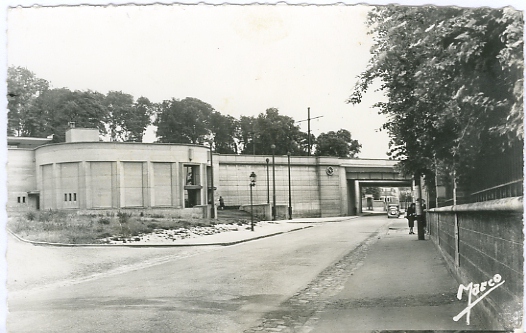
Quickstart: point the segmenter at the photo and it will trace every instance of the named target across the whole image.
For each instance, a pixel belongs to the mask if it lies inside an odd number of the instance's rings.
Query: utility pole
[[[215,203],[214,190],[214,176],[213,167],[214,169],[213,162],[213,153],[212,142],[214,141],[210,141],[209,146],[210,144],[210,170],[211,190],[211,204],[212,208],[211,213],[211,217],[212,219],[216,219]]]
[[[310,107],[308,107],[308,118],[303,120],[298,121],[295,123],[300,123],[306,121],[308,122],[308,156],[311,156],[311,145],[312,147],[311,140],[311,130],[310,121],[316,119],[321,118],[324,116],[319,116],[312,118],[310,116]]]
[[[308,156],[310,156],[311,152],[311,139],[310,132],[311,134],[310,123],[310,107],[308,107],[308,119],[307,117],[308,123]]]

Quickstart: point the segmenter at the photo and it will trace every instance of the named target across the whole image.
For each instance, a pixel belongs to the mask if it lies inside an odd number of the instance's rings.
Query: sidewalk
[[[418,241],[418,235],[408,235],[407,220],[398,219],[391,222],[389,231],[370,247],[362,264],[347,281],[341,291],[329,300],[326,307],[318,313],[317,320],[313,323],[311,332],[321,333],[328,332],[334,333],[356,331],[394,330],[484,330],[477,318],[471,315],[471,326],[466,325],[466,317],[462,317],[457,323],[452,319],[468,305],[465,298],[461,301],[456,298],[458,284],[448,270],[444,261],[430,239]]]

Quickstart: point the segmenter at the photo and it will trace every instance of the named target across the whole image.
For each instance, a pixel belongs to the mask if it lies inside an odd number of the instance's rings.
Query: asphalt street
[[[114,259],[104,248],[79,249],[63,248],[44,249],[46,260],[51,263],[47,269],[58,269],[59,265],[70,266],[64,252],[76,252],[76,267],[84,263],[88,269],[70,271],[75,273],[57,276],[45,281],[26,281],[22,284],[23,277],[11,274],[10,280],[14,290],[8,295],[8,332],[241,332],[260,326],[266,314],[284,310],[282,305],[292,300],[301,303],[310,302],[297,296],[316,296],[315,283],[345,256],[353,253],[365,243],[373,241],[386,227],[388,220],[384,215],[330,223],[321,223],[311,228],[226,247],[139,249],[121,248]],[[103,266],[90,266],[90,258],[108,257]],[[307,314],[302,318],[298,318],[298,325],[308,318]],[[95,267],[98,274],[89,274]],[[15,252],[16,245],[7,249]],[[276,329],[281,329],[278,321]]]

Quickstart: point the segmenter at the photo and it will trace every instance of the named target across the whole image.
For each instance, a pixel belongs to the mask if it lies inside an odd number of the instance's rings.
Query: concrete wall
[[[6,168],[7,178],[7,190],[9,194],[7,202],[7,210],[12,211],[23,211],[36,208],[36,197],[28,196],[28,191],[34,191],[37,189],[36,182],[36,171],[34,161],[34,151],[31,149],[22,149],[17,148],[8,150],[8,156]]]
[[[427,216],[431,237],[442,253],[460,283],[466,286],[471,282],[479,284],[490,279],[498,273],[506,282],[492,292],[471,310],[484,318],[493,329],[518,327],[522,318],[523,286],[524,281],[523,270],[524,237],[523,232],[523,202],[521,197],[470,204],[461,205],[429,210]],[[466,292],[462,299],[467,300]]]
[[[291,195],[293,217],[305,217],[338,216],[345,215],[347,210],[347,192],[345,176],[345,169],[340,167],[337,159],[325,158],[322,165],[319,158],[309,157],[290,157]],[[256,185],[253,189],[253,201],[255,205],[266,204],[268,197],[273,204],[273,185],[272,156],[219,155],[219,185],[218,195],[222,195],[226,206],[242,206],[250,203],[250,182],[249,177],[252,172],[256,173],[257,177]],[[276,203],[278,207],[288,207],[289,203],[288,177],[288,161],[286,156],[275,156],[275,171]],[[333,173],[329,176],[326,171],[328,166],[332,167]],[[267,183],[267,168],[266,157],[270,161],[268,167],[269,180]]]
[[[98,129],[80,128],[71,128],[66,131],[65,136],[65,141],[68,142],[95,142],[99,141],[99,133]]]

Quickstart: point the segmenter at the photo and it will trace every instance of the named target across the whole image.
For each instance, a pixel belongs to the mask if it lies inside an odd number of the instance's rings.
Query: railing
[[[471,193],[470,198],[470,202],[479,202],[492,200],[504,198],[513,197],[523,196],[523,179],[520,179],[496,186],[479,191]]]

